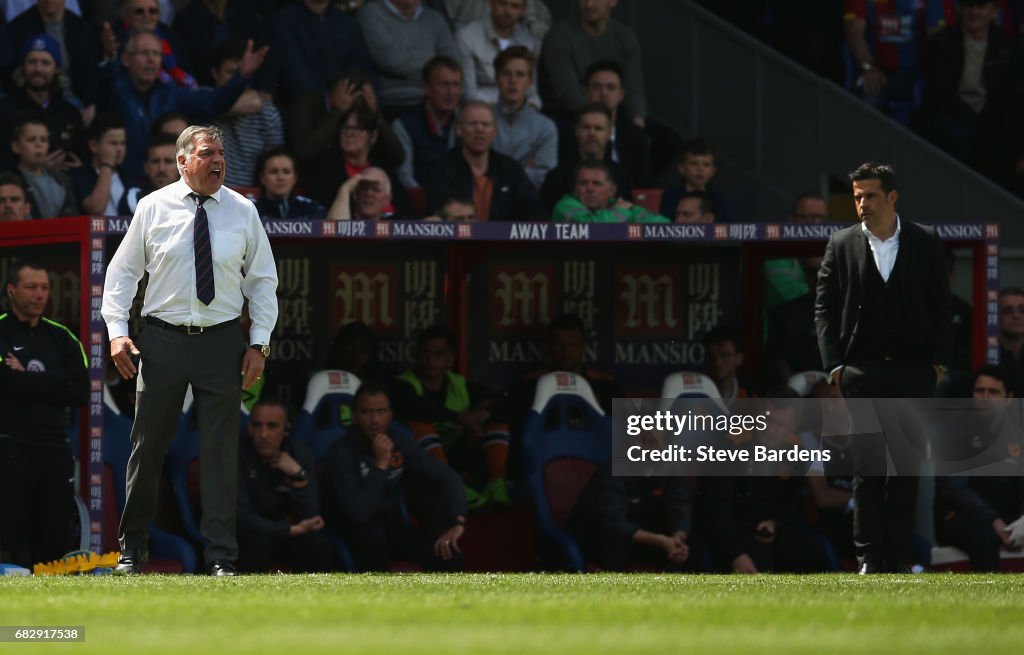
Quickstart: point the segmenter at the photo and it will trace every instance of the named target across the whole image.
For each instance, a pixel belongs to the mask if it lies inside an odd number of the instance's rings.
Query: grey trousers
[[[156,514],[161,472],[165,456],[175,436],[187,387],[191,384],[198,419],[202,516],[200,529],[207,542],[205,553],[206,562],[237,559],[236,514],[239,416],[241,397],[241,364],[248,344],[236,321],[214,330],[192,335],[148,324],[135,342],[142,354],[138,377],[136,414],[131,433],[132,448],[127,469],[127,494],[118,534],[122,550],[135,549],[145,552],[148,546],[148,529]]]

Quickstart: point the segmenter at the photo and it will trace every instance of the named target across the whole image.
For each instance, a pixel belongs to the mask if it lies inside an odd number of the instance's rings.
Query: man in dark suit
[[[828,243],[818,278],[815,316],[819,347],[825,369],[846,398],[930,398],[951,356],[950,291],[942,243],[932,228],[901,221],[894,207],[898,196],[893,168],[885,164],[865,163],[850,174],[855,204],[861,223],[834,233]],[[918,483],[914,470],[900,470],[900,475],[884,476],[885,442],[867,433],[854,441],[854,537],[860,573],[908,570]]]

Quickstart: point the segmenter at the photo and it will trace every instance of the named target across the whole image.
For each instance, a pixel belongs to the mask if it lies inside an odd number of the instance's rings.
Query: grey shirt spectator
[[[376,0],[363,7],[358,16],[370,55],[379,74],[381,105],[387,108],[410,107],[419,103],[422,97],[422,68],[435,55],[445,55],[457,60],[459,52],[444,17],[436,11],[423,6],[419,0]]]
[[[558,141],[557,129],[553,121],[526,104],[517,109],[512,109],[499,103],[495,105],[494,112],[498,133],[493,145],[495,151],[513,158],[521,164],[532,183],[539,188],[548,172],[557,165]]]
[[[442,0],[444,10],[456,31],[477,20],[488,17],[491,12],[490,3],[486,0]],[[526,27],[538,40],[542,40],[551,27],[552,19],[550,10],[542,0],[525,0],[526,4],[525,13],[522,20]]]
[[[518,23],[513,27],[511,36],[507,39],[500,38],[496,32],[490,14],[459,29],[456,34],[456,41],[461,53],[459,60],[464,74],[463,86],[467,98],[492,103],[498,100],[498,90],[495,82],[494,59],[501,51],[513,45],[522,45],[529,49],[535,56],[539,55],[540,41],[522,23]],[[529,102],[539,108],[542,103],[535,84],[530,90]]]
[[[647,109],[641,62],[641,53],[638,41],[631,29],[616,21],[607,18],[602,31],[595,33],[588,31],[580,21],[558,21],[544,39],[540,61],[539,83],[546,110],[577,113],[587,104],[583,90],[586,71],[591,64],[606,59],[614,60],[622,67],[625,74],[626,99],[623,106],[628,118],[646,117]]]

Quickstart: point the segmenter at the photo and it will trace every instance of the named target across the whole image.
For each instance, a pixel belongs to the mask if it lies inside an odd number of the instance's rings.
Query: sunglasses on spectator
[[[142,16],[147,14],[152,15],[159,15],[160,11],[159,7],[151,7],[147,8],[143,7],[138,7],[133,10],[133,14],[137,16]]]
[[[1024,314],[1024,304],[1015,305],[1011,305],[1007,304],[1000,307],[1000,313],[1004,315],[1009,315],[1015,313]]]

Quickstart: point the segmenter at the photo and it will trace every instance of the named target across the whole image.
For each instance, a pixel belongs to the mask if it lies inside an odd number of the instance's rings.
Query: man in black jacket
[[[66,434],[71,407],[82,406],[89,398],[88,366],[83,346],[69,329],[43,316],[49,297],[49,277],[43,266],[18,261],[9,267],[6,288],[10,311],[0,315],[0,435],[0,561],[12,562],[30,568],[33,563],[58,559],[73,547],[69,529],[73,504],[73,461]]]
[[[388,394],[383,384],[368,382],[361,385],[355,396],[352,429],[332,446],[324,460],[325,495],[332,527],[340,532],[350,547],[358,571],[387,571],[391,560],[410,560],[430,570],[461,570],[461,553],[459,542],[465,527],[466,503],[462,482],[454,471],[426,453],[412,438],[391,428],[392,413]],[[403,493],[419,519],[420,527],[413,527],[404,515],[402,503]]]
[[[518,162],[493,150],[490,146],[498,135],[492,107],[483,102],[475,101],[466,104],[458,118],[457,133],[461,141],[461,146],[447,152],[433,167],[433,174],[427,184],[428,205],[431,212],[437,212],[445,200],[452,197],[473,198],[477,219],[495,221],[530,221],[545,220],[546,213],[535,188]]]
[[[1020,112],[1022,84],[1017,44],[995,24],[999,11],[996,0],[960,0],[960,22],[945,29],[929,43],[922,94],[922,128],[935,143],[961,159],[984,169],[1008,168],[1017,163],[1022,153],[1014,150],[1011,134]]]
[[[252,572],[266,571],[272,564],[283,564],[295,572],[316,572],[329,570],[331,563],[331,545],[322,532],[324,521],[320,514],[313,456],[309,451],[288,437],[287,408],[278,400],[262,400],[253,406],[248,427],[249,439],[241,439],[239,451],[238,525],[239,565],[242,570]]]
[[[819,273],[814,316],[823,366],[846,398],[929,398],[951,357],[950,290],[942,242],[931,228],[900,220],[895,208],[898,195],[894,170],[885,164],[865,163],[850,174],[855,204],[861,223],[834,233],[828,243]],[[877,434],[859,435],[853,441],[855,517],[854,536],[860,572],[903,571],[909,567],[918,482],[914,467],[886,476],[885,444]]]
[[[1013,397],[1011,372],[999,366],[985,365],[974,376],[972,394],[979,408],[991,411],[987,422],[971,433],[956,432],[957,460],[965,461],[990,449],[994,464],[1006,474],[944,476],[936,478],[935,517],[935,530],[938,543],[957,547],[968,554],[974,572],[1000,572],[1000,549],[1019,550],[1020,546],[1012,541],[1008,526],[1024,516],[1024,476],[1020,475],[1021,432],[1010,418],[1008,404]]]

